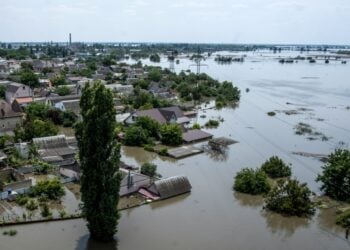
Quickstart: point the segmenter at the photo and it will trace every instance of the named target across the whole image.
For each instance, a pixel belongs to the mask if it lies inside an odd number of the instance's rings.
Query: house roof
[[[78,100],[64,100],[66,101],[62,101],[63,106],[64,104],[65,109],[73,112],[76,114],[79,114],[80,112],[80,104],[79,106],[80,101]]]
[[[6,91],[12,93],[16,93],[18,89],[24,86],[25,86],[25,85],[18,83],[10,83],[7,87]]]
[[[190,192],[192,187],[187,177],[183,176],[173,176],[175,177],[171,177],[164,179],[153,182],[155,183],[148,189],[152,192],[159,194],[160,198],[163,199],[167,198],[181,194],[188,192]]]
[[[37,138],[33,138],[33,143],[37,145],[39,149],[38,150],[39,153],[41,157],[57,156],[74,155],[76,150],[68,145],[68,144],[64,135],[56,135],[58,136],[53,136]]]
[[[53,105],[59,102],[70,100],[79,100],[80,98],[80,96],[78,95],[69,95],[65,96],[60,96],[52,97],[48,97],[48,99]]]
[[[174,106],[170,107],[162,108],[159,110],[163,111],[167,111],[174,112],[177,119],[178,118],[183,117],[184,115],[183,111],[177,106]]]
[[[18,112],[13,111],[13,110],[10,104],[9,104],[5,101],[4,100],[0,100],[0,119],[2,119],[12,117],[18,117],[22,116],[22,114]]]
[[[18,104],[25,104],[30,103],[34,100],[33,99],[32,97],[22,97],[14,99],[16,100]]]
[[[187,132],[183,133],[182,138],[183,136],[183,141],[188,143],[196,141],[208,139],[212,137],[213,135],[209,133],[205,132],[204,131],[195,129],[196,130],[190,130]]]
[[[150,110],[146,110],[138,111],[134,114],[139,117],[144,116],[150,117],[151,118],[155,120],[161,124],[163,124],[167,122],[163,115],[159,110],[160,109],[148,109]]]
[[[119,191],[120,196],[124,196],[138,191],[140,188],[144,187],[148,187],[150,184],[150,177],[147,176],[139,173],[133,172],[132,171],[133,185],[129,186],[128,185],[128,173],[122,170],[124,175],[123,180],[122,178],[120,189],[120,193]]]

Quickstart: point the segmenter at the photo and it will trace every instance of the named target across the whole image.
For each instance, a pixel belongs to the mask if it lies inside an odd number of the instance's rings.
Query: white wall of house
[[[15,93],[10,92],[6,91],[6,101],[11,104],[17,98],[25,97],[29,97],[33,96],[33,94],[32,89],[28,86],[25,85],[21,85],[21,87],[19,87]]]

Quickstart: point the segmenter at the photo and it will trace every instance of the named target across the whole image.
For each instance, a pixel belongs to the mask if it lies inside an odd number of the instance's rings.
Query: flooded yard
[[[309,186],[316,194],[320,194],[320,184],[315,182],[317,174],[321,172],[322,161],[318,158],[292,153],[297,152],[326,155],[338,147],[348,147],[350,142],[350,90],[350,73],[349,66],[334,62],[329,64],[301,62],[290,65],[280,64],[273,58],[279,55],[261,54],[251,52],[244,63],[235,63],[228,65],[218,65],[212,57],[206,60],[206,66],[202,70],[217,79],[231,81],[241,89],[242,98],[237,108],[210,109],[199,111],[196,121],[202,126],[210,119],[224,118],[217,128],[203,129],[216,137],[224,136],[239,142],[229,146],[226,153],[219,155],[206,152],[187,158],[176,160],[145,151],[141,148],[122,147],[122,160],[128,164],[139,166],[147,161],[157,164],[159,173],[164,177],[183,175],[188,177],[192,186],[192,193],[132,209],[122,211],[115,243],[104,245],[89,240],[85,220],[76,220],[10,227],[19,231],[15,237],[7,237],[0,235],[0,250],[26,249],[31,250],[52,249],[114,249],[125,250],[129,249],[158,250],[184,249],[199,250],[264,249],[268,250],[301,249],[317,250],[321,249],[340,250],[350,248],[350,241],[345,240],[345,230],[335,225],[335,208],[318,209],[316,214],[310,219],[283,216],[263,210],[263,198],[233,192],[232,186],[235,173],[244,167],[258,167],[270,156],[277,155],[287,162],[292,164],[292,175]],[[314,141],[295,133],[295,126],[300,123],[308,124],[316,131],[327,136],[328,140],[323,140],[318,135]],[[191,62],[186,59],[182,59],[176,70],[187,70]],[[168,68],[168,62],[163,58],[160,65]],[[71,186],[71,196],[79,199]],[[273,117],[266,114],[271,111],[277,112]]]

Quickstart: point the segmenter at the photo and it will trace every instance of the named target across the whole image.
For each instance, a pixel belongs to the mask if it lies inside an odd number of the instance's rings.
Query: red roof
[[[34,100],[33,99],[32,97],[22,97],[14,99],[16,100],[18,104],[23,104],[30,103]]]

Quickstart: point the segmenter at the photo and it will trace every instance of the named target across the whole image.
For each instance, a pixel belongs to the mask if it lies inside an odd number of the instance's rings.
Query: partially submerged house
[[[50,163],[60,167],[61,166],[71,165],[75,163],[75,156],[77,149],[73,147],[68,145],[65,135],[56,135],[58,136],[53,136],[37,138],[33,138],[33,142],[38,148],[38,152],[42,160]]]
[[[186,193],[191,191],[192,187],[187,177],[183,176],[175,176],[155,181],[151,186],[147,188],[147,190],[160,197],[160,199],[165,199],[182,194]]]
[[[24,175],[15,169],[13,168],[6,168],[1,170],[0,171],[0,191],[3,192],[10,190],[13,191],[30,188],[32,185],[32,179],[26,179]]]

